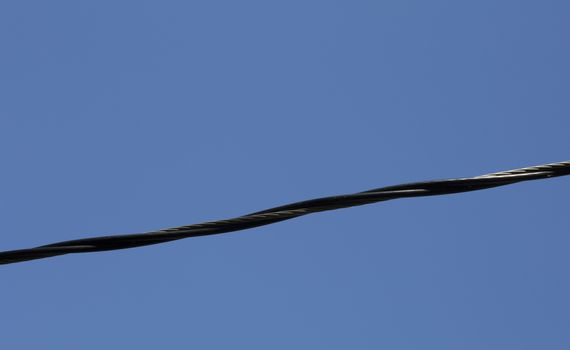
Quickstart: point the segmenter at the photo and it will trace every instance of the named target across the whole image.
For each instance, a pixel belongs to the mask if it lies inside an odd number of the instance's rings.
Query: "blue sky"
[[[352,192],[404,182],[467,176],[569,159],[569,3],[565,1],[312,1],[5,1],[0,6],[0,119],[2,251],[90,236],[137,232],[230,217],[301,199]],[[252,230],[129,250],[60,257],[0,267],[2,289],[0,326],[3,346],[8,349],[99,349],[104,348],[171,349],[569,349],[570,296],[567,211],[569,178],[557,178],[467,194],[402,200],[315,215]]]

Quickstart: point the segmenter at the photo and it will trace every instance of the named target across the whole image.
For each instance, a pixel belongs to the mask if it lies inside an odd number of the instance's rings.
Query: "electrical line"
[[[130,248],[162,243],[186,238],[232,232],[270,224],[294,218],[313,213],[357,206],[401,198],[441,195],[480,190],[517,183],[518,182],[570,175],[570,161],[565,161],[494,173],[468,178],[461,178],[420,182],[384,187],[353,194],[332,196],[302,201],[257,212],[234,218],[171,228],[144,233],[96,237],[66,241],[41,246],[33,248],[0,252],[0,264],[7,264],[74,253],[95,252]]]

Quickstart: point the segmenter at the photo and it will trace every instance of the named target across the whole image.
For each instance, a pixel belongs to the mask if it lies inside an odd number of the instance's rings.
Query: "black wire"
[[[512,184],[518,182],[570,175],[570,161],[566,161],[488,174],[476,177],[419,182],[385,187],[352,194],[326,197],[308,200],[285,205],[229,219],[171,228],[145,233],[97,237],[60,242],[41,246],[33,248],[0,252],[0,264],[7,264],[73,253],[95,252],[131,248],[167,242],[185,238],[217,234],[242,230],[274,223],[313,213],[368,204],[400,198],[440,195],[479,190]]]

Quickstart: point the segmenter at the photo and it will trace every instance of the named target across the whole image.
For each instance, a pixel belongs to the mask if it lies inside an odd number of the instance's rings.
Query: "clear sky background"
[[[235,216],[298,200],[357,191],[405,182],[467,176],[569,159],[570,3],[566,1],[410,1],[221,1],[7,1],[0,3],[0,208],[2,215],[1,250],[15,249],[88,236],[139,232]],[[569,178],[558,178],[472,193],[395,201],[326,213],[241,232],[122,251],[66,256],[0,267],[0,341],[4,349],[437,349],[568,349],[570,345],[570,301],[568,209]]]

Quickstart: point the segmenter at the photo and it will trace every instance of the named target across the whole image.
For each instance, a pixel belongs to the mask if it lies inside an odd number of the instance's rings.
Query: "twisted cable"
[[[345,208],[401,198],[441,195],[480,190],[517,183],[518,182],[570,175],[570,161],[553,163],[499,172],[468,178],[459,178],[411,183],[379,188],[352,194],[332,196],[308,200],[280,206],[234,218],[170,228],[143,233],[96,237],[59,242],[32,248],[0,252],[0,264],[8,264],[74,253],[96,252],[131,248],[162,243],[186,238],[218,234],[242,230],[274,223],[314,213]]]

